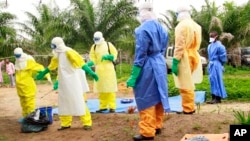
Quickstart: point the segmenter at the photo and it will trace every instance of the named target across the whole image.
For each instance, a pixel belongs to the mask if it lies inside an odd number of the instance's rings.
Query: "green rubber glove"
[[[84,64],[86,65],[82,66],[82,68],[84,71],[95,79],[95,81],[99,81],[97,80],[99,79],[96,73],[91,70],[88,66],[89,65]]]
[[[57,90],[58,88],[58,80],[56,80],[53,85],[53,90]]]
[[[112,60],[114,60],[114,56],[112,55],[104,55],[103,54],[102,59],[101,61],[106,60],[114,61]]]
[[[172,65],[172,71],[177,77],[178,75],[178,65],[180,61],[175,58],[173,58]]]
[[[94,64],[94,62],[92,61],[88,61],[87,64],[89,67],[93,66]]]
[[[141,71],[141,67],[135,66],[133,66],[131,76],[130,77],[127,81],[127,87],[134,87],[137,79]]]
[[[44,68],[46,69],[42,71],[38,71],[38,74],[36,75],[36,79],[39,80],[43,79],[45,75],[49,72],[51,71],[47,68]]]

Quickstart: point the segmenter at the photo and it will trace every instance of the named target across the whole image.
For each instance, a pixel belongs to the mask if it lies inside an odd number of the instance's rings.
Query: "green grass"
[[[228,95],[227,100],[245,101],[249,101],[250,99],[250,88],[249,90],[250,82],[250,67],[242,67],[234,68],[231,66],[225,66],[225,70],[223,78],[226,91]],[[210,86],[208,78],[208,75],[204,75],[203,82],[200,84],[196,85],[196,89],[198,90],[202,90],[206,91],[207,95],[207,97],[211,97],[210,92]]]
[[[125,63],[120,64],[116,65],[116,69],[117,79],[118,83],[126,81],[130,76],[132,69],[132,65]]]

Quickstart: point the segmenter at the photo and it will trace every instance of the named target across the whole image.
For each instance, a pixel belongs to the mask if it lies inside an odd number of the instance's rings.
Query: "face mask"
[[[209,42],[211,43],[215,41],[215,38],[209,38]]]
[[[14,54],[15,58],[17,58],[17,59],[21,57],[21,54]]]
[[[54,49],[56,48],[56,45],[55,44],[51,44],[51,48]]]

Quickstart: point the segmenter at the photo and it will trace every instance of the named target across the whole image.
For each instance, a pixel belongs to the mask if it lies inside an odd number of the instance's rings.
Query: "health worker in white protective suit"
[[[102,113],[108,110],[110,110],[107,112],[113,113],[115,112],[116,106],[116,93],[118,89],[117,88],[117,81],[115,69],[113,62],[117,57],[117,51],[113,44],[109,42],[106,42],[103,36],[102,32],[98,31],[94,33],[94,39],[95,44],[92,45],[90,51],[89,55],[90,61],[88,62],[88,66],[92,66],[95,65],[95,71],[97,74],[99,78],[99,82],[94,82],[94,92],[99,93],[98,98],[100,102],[99,110],[95,111],[98,113]]]
[[[172,69],[175,85],[179,90],[182,100],[182,106],[183,110],[176,113],[180,114],[191,114],[195,113],[195,102],[194,97],[195,83],[201,83],[203,77],[201,60],[198,51],[200,48],[202,37],[202,33],[201,26],[196,23],[191,17],[190,12],[190,8],[187,5],[181,6],[177,9],[177,19],[179,22],[175,29],[175,47],[172,65]]]
[[[135,29],[135,36],[136,42],[135,49],[134,62],[131,75],[127,82],[127,87],[133,87],[136,104],[138,109],[140,118],[139,125],[140,131],[140,135],[135,135],[133,138],[134,141],[153,140],[155,136],[161,133],[163,126],[163,122],[164,112],[170,112],[169,102],[168,100],[167,71],[166,64],[164,55],[168,44],[168,35],[167,31],[163,27],[157,20],[151,3],[143,3],[139,8],[139,17],[141,25]]]
[[[58,131],[67,129],[71,127],[72,120],[72,116],[80,116],[83,126],[85,130],[91,129],[90,124],[88,126],[84,121],[84,114],[85,116],[87,107],[83,95],[85,92],[89,91],[89,89],[85,74],[85,72],[93,77],[97,82],[98,77],[85,63],[81,56],[76,51],[71,48],[67,47],[61,37],[54,37],[51,42],[51,47],[53,50],[54,55],[48,67],[44,70],[39,72],[37,76],[38,80],[43,78],[45,74],[53,70],[58,69],[58,94],[59,92],[58,99],[58,111],[59,117],[61,121],[61,126]]]
[[[18,96],[19,96],[20,102],[22,109],[22,116],[24,117],[19,119],[20,124],[21,123],[23,122],[23,118],[25,117],[30,114],[30,113],[35,111],[36,105],[36,97],[35,99],[36,93],[37,91],[35,82],[33,76],[35,74],[39,71],[43,70],[44,68],[43,66],[35,61],[33,57],[23,52],[23,49],[19,47],[18,47],[14,49],[15,63],[15,67],[16,71],[15,72],[16,88]],[[50,74],[47,74],[46,77],[49,80],[47,81],[51,81]]]

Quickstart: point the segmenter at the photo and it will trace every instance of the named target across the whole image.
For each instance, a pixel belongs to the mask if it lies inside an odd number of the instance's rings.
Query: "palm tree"
[[[250,11],[249,3],[243,6],[236,6],[234,2],[227,2],[225,3],[224,4],[224,9],[225,9],[222,20],[223,22],[223,26],[224,32],[231,33],[234,37],[231,41],[227,41],[227,40],[223,42],[228,48],[228,50],[230,62],[233,66],[240,66],[241,64],[240,47],[246,43],[248,42],[250,30],[249,17],[248,11],[249,13]]]
[[[178,23],[177,19],[176,14],[173,10],[167,10],[165,14],[160,14],[164,17],[159,19],[159,20],[162,24],[166,26],[169,34],[169,44],[170,46],[174,46],[175,38],[174,36],[175,28],[176,27]]]
[[[28,20],[22,23],[18,23],[18,24],[21,28],[18,30],[21,31],[20,38],[23,50],[29,54],[33,55],[36,59],[37,61],[46,66],[47,66],[50,61],[50,57],[51,51],[50,44],[53,37],[58,36],[62,37],[66,39],[70,35],[71,31],[71,24],[67,23],[64,19],[65,13],[67,12],[61,12],[57,4],[55,3],[54,7],[47,5],[43,4],[39,4],[36,8],[38,13],[38,17],[32,13],[26,11],[25,13],[28,17]]]
[[[134,47],[133,32],[135,28],[140,23],[136,19],[136,13],[137,9],[133,5],[132,0],[100,0],[95,8],[90,2],[90,0],[71,0],[71,4],[73,8],[71,9],[69,13],[73,13],[72,20],[78,23],[78,24],[74,38],[78,40],[78,43],[82,43],[82,47],[88,50],[93,43],[93,40],[92,40],[94,32],[98,31],[102,32],[106,40],[114,43],[117,47],[122,49],[127,50],[132,47]]]
[[[39,14],[40,15],[36,16],[32,13],[26,12],[27,17],[28,15],[29,20],[24,23],[19,23],[22,32],[29,36],[23,40],[23,46],[28,53],[33,54],[47,54],[52,50],[49,48],[51,39],[56,36],[64,37],[65,44],[79,51],[88,51],[92,43],[93,45],[93,40],[92,40],[94,32],[98,31],[102,31],[107,41],[111,41],[119,48],[128,49],[133,47],[133,33],[134,29],[139,23],[135,17],[136,13],[136,9],[133,4],[130,0],[122,0],[118,1],[114,0],[103,0],[99,1],[98,6],[94,7],[90,2],[90,0],[71,0],[71,5],[65,9],[62,9],[61,12],[56,4],[54,8],[47,5],[41,4],[36,7]]]
[[[12,55],[13,48],[15,47],[16,43],[16,30],[15,30],[13,21],[16,17],[16,16],[8,12],[3,12],[2,9],[4,8],[3,4],[0,4],[0,56],[7,56]]]
[[[220,7],[216,6],[215,1],[211,2],[208,0],[203,0],[205,1],[205,5],[203,5],[201,11],[197,11],[194,7],[192,11],[192,16],[195,21],[202,27],[202,39],[201,48],[206,48],[208,46],[209,42],[209,27],[213,16],[214,17],[218,17],[220,14],[219,9],[220,11]]]
[[[21,27],[20,31],[29,37],[22,37],[24,38],[23,43],[23,48],[25,48],[27,52],[31,54],[35,54],[40,53],[46,54],[51,51],[50,47],[50,43],[51,39],[55,36],[59,36],[63,37],[67,36],[70,30],[68,27],[68,23],[65,23],[64,18],[64,12],[61,13],[61,12],[56,4],[54,8],[48,6],[48,5],[43,4],[36,7],[39,14],[39,16],[34,15],[34,14],[29,12],[25,12],[25,13],[28,17],[28,21],[24,23],[18,23]]]
[[[240,17],[245,27],[244,26],[245,30],[243,30],[243,34],[244,40],[241,42],[242,46],[249,46],[250,44],[250,35],[249,37],[250,31],[250,14],[249,16],[250,10],[250,2],[249,0],[247,4],[246,2],[246,4],[242,6],[242,12],[241,10],[242,15]]]
[[[235,36],[233,40],[232,40],[230,48],[231,47],[235,46],[234,47],[238,46],[243,43],[243,44],[249,42],[245,39],[249,38],[250,28],[250,26],[249,21],[250,23],[249,17],[250,7],[249,5],[250,3],[246,4],[243,6],[236,6],[235,3],[231,2],[227,2],[224,4],[225,10],[223,17],[223,27],[225,32],[228,32]]]

